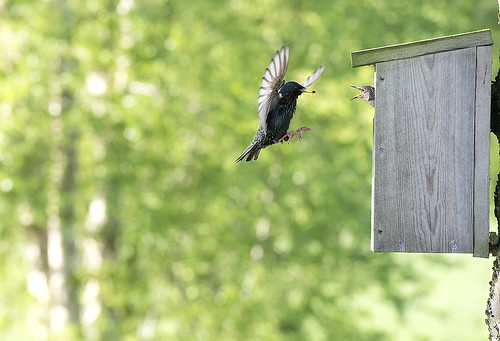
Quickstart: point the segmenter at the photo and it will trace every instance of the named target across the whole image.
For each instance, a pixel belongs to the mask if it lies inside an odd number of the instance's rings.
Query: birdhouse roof
[[[490,29],[482,30],[459,34],[424,40],[364,50],[352,52],[351,57],[352,67],[357,67],[389,61],[415,57],[430,54],[472,47],[493,45]]]

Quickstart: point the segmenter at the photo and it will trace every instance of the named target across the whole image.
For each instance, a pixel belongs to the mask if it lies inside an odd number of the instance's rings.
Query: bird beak
[[[304,89],[303,92],[308,93],[317,93],[315,92],[317,91],[313,90]]]
[[[362,93],[361,88],[360,88],[356,86],[351,86],[351,87],[359,90],[360,92],[359,94],[351,98],[350,100],[352,100],[356,98],[358,98],[362,96]]]

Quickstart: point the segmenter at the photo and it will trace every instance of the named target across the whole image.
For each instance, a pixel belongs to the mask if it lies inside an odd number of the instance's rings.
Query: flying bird
[[[352,100],[356,98],[360,98],[373,107],[375,106],[375,88],[371,86],[363,86],[359,87],[355,86],[351,86],[351,87],[359,90],[361,92],[356,96],[352,97],[351,100]]]
[[[293,81],[285,83],[284,77],[287,70],[289,59],[289,45],[286,45],[276,52],[265,72],[261,81],[258,100],[258,108],[260,123],[258,130],[254,139],[248,147],[236,160],[236,163],[245,159],[247,162],[253,160],[257,160],[260,153],[261,149],[279,142],[288,141],[294,136],[302,137],[302,132],[310,130],[310,128],[304,127],[298,129],[287,133],[290,123],[296,109],[297,99],[302,93],[315,93],[314,90],[306,89],[319,78],[324,69],[325,65],[321,66],[316,70],[301,84]]]

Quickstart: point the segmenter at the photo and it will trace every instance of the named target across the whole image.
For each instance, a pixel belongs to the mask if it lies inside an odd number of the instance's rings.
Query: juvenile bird
[[[360,92],[361,93],[356,96],[352,97],[351,100],[355,99],[356,98],[360,98],[369,104],[373,107],[375,106],[375,88],[371,86],[363,86],[359,87],[355,86],[351,86],[351,87],[359,90]]]
[[[298,129],[287,133],[291,120],[295,111],[298,97],[303,93],[315,93],[315,90],[306,90],[310,85],[317,80],[324,70],[324,64],[315,71],[301,84],[292,81],[285,83],[284,77],[287,70],[289,59],[289,45],[286,45],[276,52],[265,71],[264,76],[261,81],[258,100],[258,108],[260,123],[256,136],[252,142],[248,147],[236,160],[236,163],[245,159],[247,162],[253,160],[257,160],[261,149],[279,142],[288,141],[294,136],[301,138],[303,132],[311,129],[304,127]]]

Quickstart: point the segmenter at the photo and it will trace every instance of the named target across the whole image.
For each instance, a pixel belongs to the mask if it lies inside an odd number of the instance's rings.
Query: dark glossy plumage
[[[236,162],[243,161],[257,160],[261,149],[276,143],[283,138],[287,139],[286,135],[292,118],[296,108],[297,99],[302,93],[307,92],[314,93],[306,88],[319,78],[324,69],[324,65],[317,70],[302,84],[293,81],[285,83],[284,77],[288,66],[289,54],[289,45],[282,47],[271,60],[269,66],[266,70],[260,86],[258,103],[260,123],[256,136],[248,148],[237,158]]]

